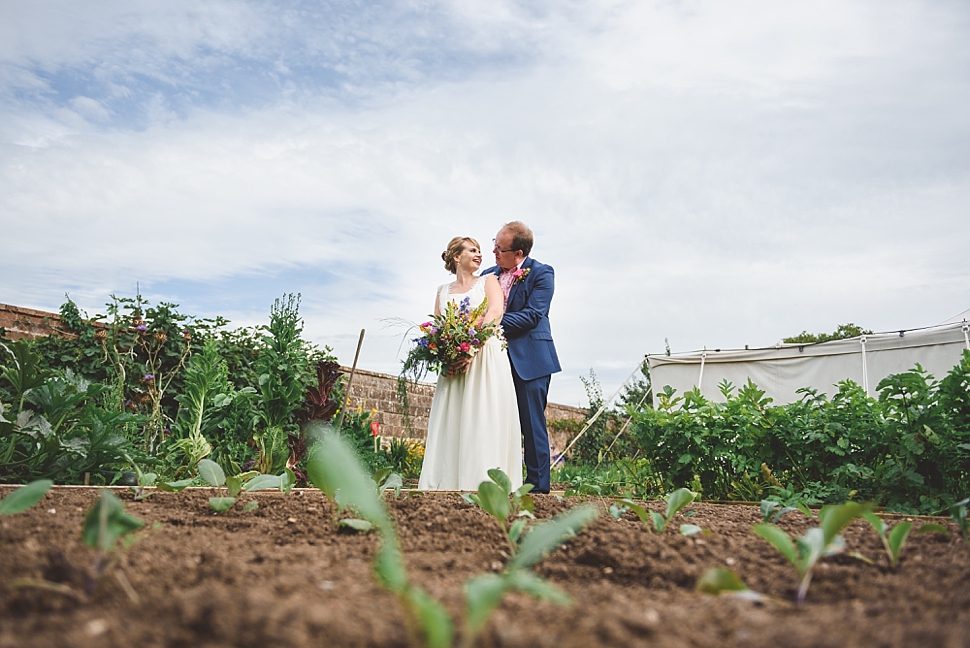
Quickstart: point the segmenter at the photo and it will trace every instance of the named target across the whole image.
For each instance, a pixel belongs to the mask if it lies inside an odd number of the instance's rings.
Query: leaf
[[[521,496],[525,496],[532,491],[536,486],[532,484],[526,483],[516,490],[515,494]]]
[[[479,485],[478,494],[480,505],[483,510],[499,520],[503,527],[505,526],[510,513],[510,506],[508,494],[502,490],[501,486],[493,482],[483,482]]]
[[[27,510],[39,502],[53,485],[53,481],[44,479],[31,482],[15,490],[0,501],[0,515],[13,515]]]
[[[763,520],[763,522],[768,523],[771,516],[772,511],[780,507],[779,503],[769,500],[761,500],[760,504],[760,508]]]
[[[814,518],[814,515],[812,511],[808,506],[808,505],[800,501],[796,503],[795,507],[809,518]]]
[[[572,598],[564,592],[544,579],[528,571],[516,570],[508,574],[509,585],[514,589],[525,593],[539,600],[549,601],[558,605],[567,606],[572,604]]]
[[[702,532],[703,530],[700,526],[691,524],[681,524],[679,529],[681,535],[688,536],[694,535]]]
[[[373,524],[366,520],[351,518],[339,520],[339,526],[351,528],[355,530],[364,532],[369,531],[373,528]]]
[[[290,494],[297,481],[295,472],[289,468],[285,468],[284,472],[280,476],[280,490],[286,494]]]
[[[918,534],[929,533],[931,532],[936,533],[940,533],[948,537],[948,532],[946,528],[939,524],[933,523],[929,523],[921,526],[919,528],[916,532]]]
[[[257,501],[251,500],[245,504],[242,508],[243,512],[249,512],[257,510],[259,505]]]
[[[484,574],[473,578],[466,582],[465,586],[466,610],[466,631],[474,635],[481,631],[494,610],[500,603],[506,591],[507,585],[506,579],[496,574]]]
[[[382,483],[378,489],[379,492],[383,494],[386,490],[394,490],[396,494],[399,494],[404,485],[401,475],[397,473],[392,473],[387,476],[386,480]]]
[[[885,535],[887,528],[885,521],[883,520],[874,513],[870,511],[865,511],[862,516],[874,529],[881,537]]]
[[[138,485],[143,487],[152,486],[154,485],[158,478],[158,474],[150,472],[148,473],[143,473],[139,472],[138,477]]]
[[[490,479],[498,485],[505,492],[506,498],[512,494],[512,487],[510,478],[501,470],[496,468],[488,469],[487,473]]]
[[[226,476],[221,466],[214,461],[204,458],[199,461],[197,465],[198,472],[200,477],[209,484],[214,487],[220,487],[224,485],[226,481]]]
[[[819,512],[819,516],[826,546],[830,543],[834,537],[840,533],[842,529],[865,512],[871,510],[871,504],[863,504],[856,502],[848,502],[841,505],[831,505],[823,507]]]
[[[412,608],[416,613],[422,629],[424,633],[428,648],[451,648],[454,633],[451,619],[444,607],[418,587],[411,587],[408,591],[408,600]]]
[[[85,544],[90,547],[108,552],[113,551],[118,539],[144,526],[143,521],[125,512],[123,503],[108,490],[102,489],[98,500],[92,508],[86,514],[82,530],[82,538]]]
[[[471,505],[478,505],[477,494],[469,493],[461,493],[462,500]]]
[[[667,504],[665,517],[668,521],[679,511],[685,506],[690,503],[696,498],[697,494],[686,488],[681,488],[668,495],[667,500]]]
[[[229,496],[235,497],[239,495],[242,490],[243,483],[238,476],[227,476],[226,481],[226,486]]]
[[[167,492],[180,492],[193,483],[194,479],[188,479],[171,482],[159,482],[157,485],[158,489]]]
[[[260,474],[243,485],[243,491],[249,493],[271,489],[276,490],[280,489],[282,480],[279,475]]]
[[[236,501],[236,497],[210,497],[209,499],[210,507],[217,512],[224,512],[230,509]]]
[[[556,548],[596,519],[599,513],[597,509],[591,505],[580,505],[548,521],[533,525],[529,533],[523,538],[515,555],[509,562],[509,569],[529,568],[543,559],[546,553]]]
[[[375,573],[383,586],[390,591],[400,595],[408,586],[407,576],[402,557],[398,548],[385,543],[381,548],[376,556],[374,565]]]
[[[888,546],[892,556],[892,560],[894,567],[898,560],[899,554],[907,538],[911,531],[913,526],[912,522],[905,521],[896,524],[890,531],[888,535]]]
[[[527,519],[518,519],[510,527],[508,535],[510,540],[513,544],[517,543],[527,523]]]
[[[650,518],[649,511],[644,507],[636,503],[632,499],[625,498],[615,502],[621,504],[627,507],[635,513],[644,525],[647,525],[647,523]]]
[[[764,523],[752,527],[752,530],[774,547],[793,565],[797,565],[799,560],[799,555],[789,535],[779,528],[771,524]]]
[[[719,567],[708,569],[698,580],[694,590],[701,592],[716,595],[722,592],[730,592],[745,591],[749,589],[743,581],[730,569]]]
[[[662,515],[652,510],[647,512],[648,513],[652,521],[654,528],[658,533],[662,533],[665,529],[667,521],[665,519]]]
[[[329,489],[340,490],[342,502],[354,507],[359,515],[373,523],[385,536],[396,537],[391,521],[370,477],[364,470],[360,461],[344,439],[332,429],[328,429],[308,462],[308,474],[315,485],[319,487],[318,480]]]
[[[624,513],[631,509],[626,505],[622,504],[619,502],[613,502],[609,508],[608,511],[609,514],[616,519],[621,519]]]

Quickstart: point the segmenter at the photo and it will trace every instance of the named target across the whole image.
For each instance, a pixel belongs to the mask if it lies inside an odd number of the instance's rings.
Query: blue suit
[[[530,271],[526,277],[511,287],[504,315],[501,322],[508,345],[524,443],[527,473],[525,482],[533,484],[536,492],[548,492],[550,488],[550,452],[545,414],[551,374],[562,371],[552,337],[548,315],[554,291],[554,268],[527,257],[520,268]],[[493,266],[482,273],[499,275],[501,268]]]

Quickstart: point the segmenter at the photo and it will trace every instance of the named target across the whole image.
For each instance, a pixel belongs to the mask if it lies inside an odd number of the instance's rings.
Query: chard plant
[[[811,528],[794,542],[785,531],[770,523],[764,523],[753,526],[753,531],[768,542],[792,564],[797,574],[796,603],[800,605],[804,602],[811,580],[813,571],[821,558],[841,552],[844,548],[844,541],[840,533],[847,525],[871,509],[871,505],[853,502],[823,507],[819,512],[820,527]]]
[[[53,485],[53,481],[44,479],[45,480],[37,480],[18,488],[1,500],[0,501],[0,515],[14,515],[28,510],[40,501]]]
[[[59,570],[70,584],[42,579],[26,578],[13,579],[9,587],[37,588],[59,593],[79,601],[89,600],[102,579],[109,574],[113,575],[133,602],[137,603],[140,599],[122,570],[116,567],[120,554],[118,545],[121,544],[121,551],[126,550],[141,538],[145,524],[142,520],[127,513],[121,500],[106,489],[102,489],[96,503],[86,512],[82,528],[82,541],[97,552],[91,566],[80,568],[70,563],[62,553],[56,554]],[[148,530],[158,528],[157,523]]]
[[[648,509],[629,498],[617,499],[610,511],[614,517],[620,517],[625,510],[632,510],[638,517],[646,528],[650,529],[650,523],[656,533],[663,533],[671,520],[676,515],[686,506],[695,500],[698,494],[685,488],[681,488],[672,492],[662,500],[667,504],[664,515]],[[698,525],[682,524],[680,530],[683,535],[692,535],[703,531]]]
[[[328,431],[315,446],[308,464],[308,474],[311,482],[326,493],[332,493],[340,498],[344,506],[352,507],[362,518],[371,523],[380,535],[381,545],[375,556],[375,576],[381,586],[395,594],[405,609],[409,636],[413,645],[424,645],[434,648],[445,648],[453,645],[455,632],[453,621],[445,608],[409,579],[395,526],[372,480],[363,469],[359,459],[348,444],[338,433]],[[541,559],[594,520],[599,512],[589,505],[575,508],[547,522],[535,524],[518,545],[517,551],[501,574],[485,574],[473,578],[465,584],[466,614],[461,645],[470,647],[508,591],[520,591],[537,598],[567,605],[570,601],[568,596],[530,571]]]
[[[514,556],[523,533],[529,520],[534,520],[534,501],[529,493],[533,488],[533,484],[525,484],[513,492],[510,478],[501,469],[490,469],[487,473],[491,481],[483,481],[479,486],[477,493],[466,493],[461,496],[466,502],[476,504],[497,521],[509,545],[509,556]]]

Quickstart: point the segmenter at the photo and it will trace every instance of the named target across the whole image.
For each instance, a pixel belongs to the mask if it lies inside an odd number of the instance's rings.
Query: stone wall
[[[405,428],[397,397],[397,376],[357,369],[354,376],[349,395],[351,408],[362,407],[364,411],[375,410],[375,418],[382,424],[381,436],[425,438],[427,433],[428,417],[434,392],[434,383],[409,384],[408,395],[412,431]],[[73,335],[61,326],[59,314],[14,306],[0,303],[0,327],[6,328],[6,339],[30,338],[51,335]],[[546,411],[546,419],[563,419],[584,420],[585,409],[549,402]],[[552,444],[562,448],[565,440],[553,439]],[[350,375],[350,368],[343,367],[343,373]]]

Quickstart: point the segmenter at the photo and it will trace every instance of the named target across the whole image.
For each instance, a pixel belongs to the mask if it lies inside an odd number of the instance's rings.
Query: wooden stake
[[[348,380],[344,397],[344,401],[340,409],[340,414],[336,426],[338,430],[341,428],[347,406],[349,405],[350,392],[352,383],[354,377],[361,348],[365,333],[365,329],[361,329],[352,369]]]

